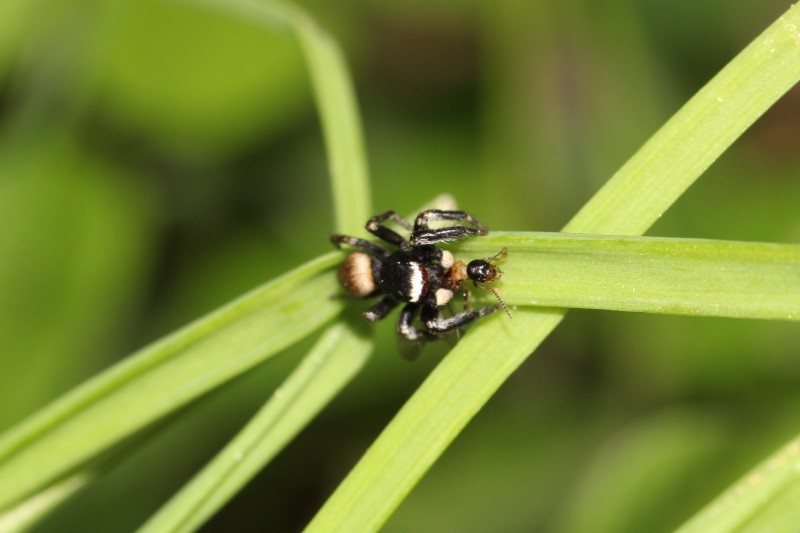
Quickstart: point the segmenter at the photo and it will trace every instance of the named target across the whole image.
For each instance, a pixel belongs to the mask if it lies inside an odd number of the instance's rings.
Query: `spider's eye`
[[[485,260],[472,260],[467,267],[467,274],[470,279],[476,282],[484,282],[491,281],[498,278],[498,269]]]

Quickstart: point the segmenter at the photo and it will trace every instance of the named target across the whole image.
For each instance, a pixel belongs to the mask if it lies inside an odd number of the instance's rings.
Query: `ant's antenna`
[[[495,262],[502,262],[506,260],[508,253],[507,247],[503,247],[499,252],[492,256],[485,259],[485,261],[490,263]]]
[[[513,318],[507,305],[501,298],[496,288],[490,285],[481,285],[475,284],[480,288],[488,290],[492,292],[498,301],[500,305],[510,319]]]

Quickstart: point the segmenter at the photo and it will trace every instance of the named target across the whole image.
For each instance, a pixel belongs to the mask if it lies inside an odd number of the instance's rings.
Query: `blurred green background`
[[[329,248],[332,216],[324,147],[305,65],[297,43],[286,32],[271,33],[187,1],[3,0],[0,7],[0,430],[6,429],[77,384],[142,346]],[[488,1],[390,2],[351,0],[302,4],[340,42],[349,61],[362,110],[376,211],[410,212],[444,191],[493,229],[556,231],[667,118],[731,58],[790,5],[788,1]],[[800,429],[800,331],[798,324],[575,311],[474,420],[385,526],[387,531],[666,531],[677,525]],[[379,349],[366,369],[308,429],[206,527],[210,531],[296,531],[303,526],[448,348],[434,345],[413,365],[398,357],[394,344],[392,319],[378,325]],[[40,524],[40,531],[127,531],[139,525],[229,439],[266,399],[314,339],[202,399],[145,437],[107,474]],[[800,92],[795,87],[655,225],[649,235],[783,242],[800,242]]]

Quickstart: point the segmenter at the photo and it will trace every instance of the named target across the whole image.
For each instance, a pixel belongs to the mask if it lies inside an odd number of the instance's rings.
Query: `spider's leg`
[[[478,310],[467,310],[450,317],[444,318],[439,314],[438,309],[434,306],[425,306],[422,311],[422,320],[430,335],[439,336],[443,336],[451,333],[463,327],[480,318],[496,311],[501,307],[498,305],[484,307]]]
[[[385,297],[362,314],[368,321],[373,322],[381,320],[393,310],[397,306],[399,302],[392,298],[388,297]]]
[[[412,226],[406,220],[401,217],[394,211],[390,210],[380,215],[373,216],[371,220],[376,220],[380,223],[386,220],[391,220],[393,221],[408,231],[412,231]]]
[[[424,245],[457,240],[470,235],[484,235],[488,233],[488,229],[472,216],[465,212],[433,209],[421,213],[417,216],[410,240],[412,246]],[[450,220],[464,222],[472,226],[459,225],[435,229],[430,229],[428,222],[437,220]]]
[[[390,252],[377,244],[359,238],[342,235],[333,235],[329,238],[335,246],[339,247],[343,244],[361,250],[374,258],[384,259],[390,255]]]
[[[410,243],[412,247],[435,244],[438,243],[455,241],[468,236],[477,235],[484,235],[487,233],[478,229],[464,226],[452,226],[447,227],[422,231],[415,231],[410,238]]]
[[[396,232],[382,225],[382,223],[388,219],[397,223],[406,229],[411,230],[411,226],[403,219],[393,211],[388,211],[380,215],[373,216],[366,224],[366,230],[381,239],[402,248],[408,248],[408,241]]]
[[[397,346],[399,351],[404,358],[410,361],[417,359],[421,353],[426,341],[431,340],[435,338],[416,328],[412,325],[419,309],[419,304],[413,303],[409,303],[402,310],[397,323]]]
[[[434,221],[449,220],[465,222],[474,226],[482,233],[488,233],[488,229],[484,226],[476,219],[471,215],[463,211],[453,210],[430,209],[420,213],[415,220],[414,231],[423,230],[428,230],[428,221]]]
[[[397,333],[410,341],[420,341],[437,339],[438,336],[427,331],[418,329],[413,326],[413,322],[419,309],[419,305],[415,303],[409,303],[402,309],[397,325]]]

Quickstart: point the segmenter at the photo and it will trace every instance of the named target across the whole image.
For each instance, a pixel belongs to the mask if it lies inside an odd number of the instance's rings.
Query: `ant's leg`
[[[472,301],[472,295],[471,291],[465,289],[462,294],[463,296],[464,306],[465,310],[469,311],[473,310]]]
[[[369,322],[375,322],[381,320],[393,310],[397,306],[399,302],[389,297],[385,297],[362,314]]]
[[[380,259],[384,259],[390,255],[390,252],[378,245],[360,238],[341,235],[333,235],[329,238],[335,246],[339,247],[343,244],[362,250],[369,255]]]
[[[456,240],[471,235],[484,235],[488,233],[488,229],[468,213],[461,211],[434,210],[423,211],[417,216],[410,241],[412,246],[424,245]],[[465,222],[474,226],[453,226],[435,229],[429,229],[428,222],[437,220],[451,220]]]
[[[381,224],[388,219],[397,223],[406,229],[411,230],[411,225],[393,211],[388,211],[380,215],[373,216],[366,224],[366,230],[381,239],[402,248],[406,248],[408,244],[407,240],[394,231]]]
[[[430,335],[443,336],[459,329],[482,317],[492,313],[500,309],[499,305],[485,307],[479,310],[468,310],[447,318],[442,318],[435,306],[426,306],[422,311],[422,319]]]

